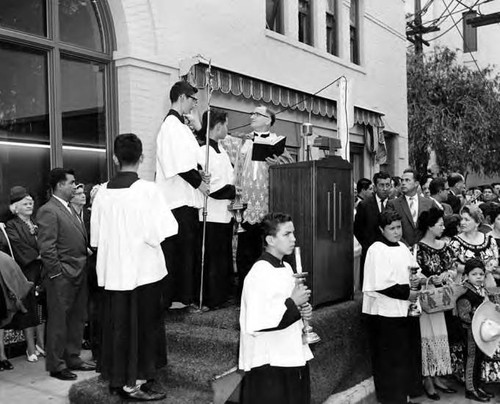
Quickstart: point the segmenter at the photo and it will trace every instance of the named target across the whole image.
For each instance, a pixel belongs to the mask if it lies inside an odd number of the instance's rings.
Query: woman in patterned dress
[[[485,284],[486,288],[496,287],[495,276],[498,277],[498,251],[495,239],[490,235],[484,234],[478,231],[480,224],[484,221],[484,217],[480,208],[473,205],[467,205],[462,208],[461,215],[461,233],[452,239],[451,246],[457,260],[457,267],[459,274],[462,274],[465,262],[472,258],[477,258],[481,260],[486,267]],[[484,382],[500,382],[500,354],[497,352],[493,358],[486,358],[482,365],[482,378]],[[493,294],[489,299],[499,303],[497,295]],[[457,375],[461,378],[461,372]],[[455,372],[459,369],[454,369],[454,374]]]
[[[428,397],[436,401],[441,397],[436,393],[436,389],[446,393],[452,393],[456,391],[449,388],[439,377],[452,374],[450,351],[445,316],[443,312],[429,314],[423,311],[420,320],[422,356],[422,374],[424,378],[424,388]],[[418,244],[417,251],[417,261],[421,269],[421,273],[424,277],[421,283],[439,286],[454,279],[456,275],[454,254],[450,247],[443,241],[438,239],[444,231],[443,211],[437,208],[432,208],[428,211],[421,212],[418,222],[419,229],[424,236]]]

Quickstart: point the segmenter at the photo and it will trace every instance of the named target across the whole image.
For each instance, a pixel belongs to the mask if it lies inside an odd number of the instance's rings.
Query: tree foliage
[[[492,75],[492,68],[486,68],[479,71],[475,66],[471,68],[457,63],[455,52],[447,48],[437,48],[423,58],[409,53],[407,58],[408,92],[408,120],[410,163],[421,173],[426,173],[431,149],[435,151],[438,164],[442,171],[481,172],[487,175],[500,173],[500,91],[500,77]]]

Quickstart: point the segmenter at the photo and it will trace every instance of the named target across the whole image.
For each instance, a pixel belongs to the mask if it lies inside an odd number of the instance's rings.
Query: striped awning
[[[224,94],[231,94],[235,96],[242,96],[246,98],[273,104],[280,107],[295,110],[310,112],[315,115],[337,119],[337,105],[336,101],[285,87],[248,76],[226,70],[221,68],[212,66],[213,83],[214,91],[218,91]],[[354,124],[369,125],[380,128],[385,127],[382,119],[383,114],[374,111],[354,106]],[[196,63],[190,70],[188,80],[198,88],[204,88],[206,85],[206,73],[207,65],[203,63]]]
[[[273,104],[288,109],[310,112],[316,115],[325,116],[336,119],[336,101],[299,91],[251,77],[236,73],[212,66],[213,83],[214,91],[218,91],[224,94],[231,94],[235,96],[242,96],[246,98]],[[198,63],[191,68],[189,81],[198,88],[202,88],[206,86],[206,71],[207,65],[202,63]]]

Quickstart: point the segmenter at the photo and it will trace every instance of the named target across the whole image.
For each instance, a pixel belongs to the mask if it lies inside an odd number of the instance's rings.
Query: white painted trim
[[[158,72],[170,75],[173,70],[178,70],[171,66],[155,61],[133,56],[125,55],[121,55],[115,52],[114,57],[115,64],[117,68],[120,67],[131,66],[149,70]]]

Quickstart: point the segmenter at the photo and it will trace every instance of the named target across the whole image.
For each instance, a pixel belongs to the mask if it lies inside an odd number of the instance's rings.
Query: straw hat
[[[472,331],[474,339],[477,345],[487,356],[492,357],[500,346],[500,307],[488,300],[485,300],[477,309],[472,320]]]

